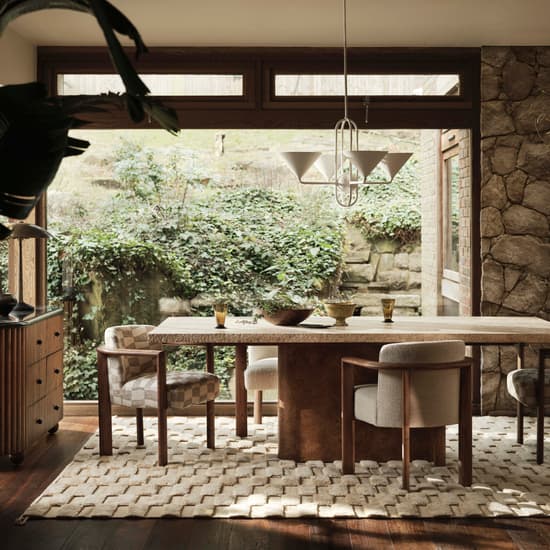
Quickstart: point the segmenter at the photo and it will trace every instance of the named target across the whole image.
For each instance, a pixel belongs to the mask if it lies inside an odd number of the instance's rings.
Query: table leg
[[[524,444],[524,408],[523,404],[519,401],[517,401],[517,444]],[[517,350],[517,368],[520,369],[524,368],[524,344],[519,344]]]
[[[471,486],[472,482],[472,383],[472,368],[469,366],[460,369],[460,393],[459,416],[459,482],[464,486]]]
[[[247,437],[247,391],[244,382],[244,373],[247,363],[247,346],[243,344],[236,345],[235,364],[235,378],[236,412],[236,434],[240,437]]]

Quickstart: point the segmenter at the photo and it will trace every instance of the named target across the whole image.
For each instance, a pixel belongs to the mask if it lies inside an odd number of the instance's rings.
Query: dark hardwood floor
[[[550,549],[550,520],[541,519],[401,520],[212,520],[205,519],[189,520],[168,519],[159,520],[30,520],[23,526],[14,525],[14,521],[54,478],[96,428],[98,419],[90,417],[69,417],[64,420],[58,433],[47,437],[29,452],[22,466],[15,468],[6,457],[0,458],[0,550],[110,549],[114,550],[169,549],[273,549],[277,550],[333,548],[374,549],[447,549],[474,548],[495,550],[500,549]]]

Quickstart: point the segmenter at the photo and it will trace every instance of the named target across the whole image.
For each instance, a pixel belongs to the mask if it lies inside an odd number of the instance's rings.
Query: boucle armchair
[[[210,373],[197,371],[177,372],[166,372],[166,356],[160,346],[154,346],[148,342],[148,333],[155,327],[148,325],[128,325],[111,327],[105,330],[105,344],[97,349],[98,363],[98,398],[100,442],[100,455],[112,455],[112,434],[111,405],[113,404],[136,409],[137,447],[144,446],[143,423],[143,408],[156,408],[158,412],[158,447],[159,465],[167,465],[167,408],[179,410],[193,404],[207,403],[207,447],[214,449],[214,414],[213,401],[219,393],[219,378]]]
[[[263,390],[278,389],[278,346],[248,346],[248,364],[244,374],[245,378],[245,386],[247,390],[254,391],[254,422],[258,424],[262,424],[262,406]]]
[[[459,423],[459,482],[464,485],[471,485],[472,453],[471,360],[465,358],[465,346],[463,341],[450,341],[401,343],[384,345],[381,349],[378,362],[355,357],[343,357],[341,363],[342,381],[342,466],[344,474],[353,473],[355,460],[354,451],[354,422],[361,421],[379,427],[402,429],[403,486],[405,490],[409,490],[410,448],[410,429],[414,427],[434,427]],[[354,385],[354,368],[375,369],[378,373],[378,384]]]

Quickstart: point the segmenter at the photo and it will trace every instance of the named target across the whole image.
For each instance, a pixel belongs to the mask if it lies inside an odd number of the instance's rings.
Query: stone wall
[[[482,49],[481,108],[482,163],[481,186],[482,290],[482,315],[536,315],[550,320],[550,217],[550,135],[545,135],[550,129],[550,47],[487,47]],[[484,348],[482,355],[482,413],[514,413],[514,404],[505,389],[505,375],[516,366],[514,350],[503,348]],[[534,353],[528,349],[527,358],[528,364],[534,362]]]
[[[419,315],[421,304],[420,294],[421,284],[421,260],[420,245],[401,245],[393,241],[383,240],[372,242],[367,241],[356,227],[348,226],[346,234],[346,248],[342,289],[353,295],[353,299],[358,305],[363,306],[362,315],[381,315],[381,299],[389,294],[396,299],[394,315]]]

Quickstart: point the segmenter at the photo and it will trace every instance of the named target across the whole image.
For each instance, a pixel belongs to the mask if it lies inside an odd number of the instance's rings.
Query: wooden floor
[[[0,458],[0,550],[106,549],[121,550],[160,549],[164,550],[177,549],[271,549],[282,550],[332,548],[375,549],[457,549],[461,548],[498,549],[550,549],[550,519],[441,520],[199,520],[165,519],[161,520],[30,520],[23,526],[14,526],[14,521],[54,478],[96,428],[98,419],[90,417],[70,417],[63,421],[59,432],[44,439],[28,454],[22,466],[15,468],[6,457]]]

